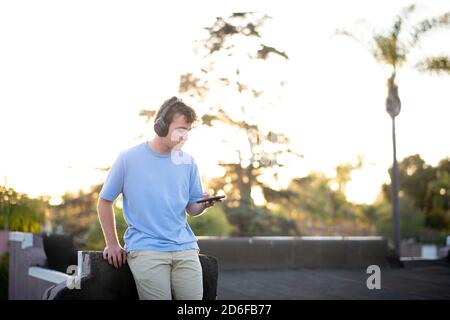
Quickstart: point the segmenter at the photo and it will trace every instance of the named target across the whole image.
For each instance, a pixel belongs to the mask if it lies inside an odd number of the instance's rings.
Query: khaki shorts
[[[130,251],[127,256],[127,260],[135,280],[138,293],[141,300],[180,300],[201,300],[203,296],[203,289],[202,270],[198,255],[200,251],[197,249],[165,252],[155,251]]]

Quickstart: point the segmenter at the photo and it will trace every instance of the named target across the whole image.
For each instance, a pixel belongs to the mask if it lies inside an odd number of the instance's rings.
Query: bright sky
[[[138,114],[140,109],[155,109],[167,98],[177,93],[179,76],[193,67],[192,42],[202,36],[202,28],[211,25],[217,16],[226,16],[235,11],[261,11],[273,17],[267,28],[266,43],[288,53],[290,60],[283,71],[288,84],[283,96],[284,103],[277,107],[277,114],[269,118],[289,135],[295,149],[306,156],[295,163],[285,177],[306,175],[311,170],[323,171],[332,177],[335,165],[344,162],[356,162],[357,156],[362,154],[370,165],[355,174],[347,189],[348,199],[358,202],[370,202],[374,200],[383,182],[388,180],[387,169],[392,161],[391,122],[384,109],[386,73],[366,51],[350,40],[331,36],[336,28],[351,27],[355,20],[364,18],[378,26],[389,25],[394,15],[410,1],[223,1],[17,1],[0,2],[0,184],[7,177],[8,186],[32,196],[42,194],[61,195],[66,191],[74,191],[103,181],[105,174],[91,168],[109,166],[121,150],[150,138],[154,133]],[[450,154],[448,123],[450,116],[450,76],[428,76],[406,68],[398,75],[403,109],[397,120],[398,159],[417,153],[433,165]],[[185,149],[195,156],[206,179],[217,172],[214,163],[220,147],[204,147],[203,141],[217,141],[218,137],[206,136],[199,128],[191,134]],[[424,42],[422,52],[450,53],[450,34],[447,30],[431,36]],[[450,11],[450,2],[436,1],[422,1],[419,8],[430,15]]]

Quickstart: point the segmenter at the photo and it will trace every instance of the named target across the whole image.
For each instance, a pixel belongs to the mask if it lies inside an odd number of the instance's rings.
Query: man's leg
[[[172,280],[172,291],[176,300],[201,300],[203,297],[203,289],[202,270],[197,249],[177,251],[173,252],[173,263],[171,276]]]
[[[127,255],[127,260],[135,281],[140,300],[172,300],[170,283],[171,269],[171,252],[145,251],[132,251]]]

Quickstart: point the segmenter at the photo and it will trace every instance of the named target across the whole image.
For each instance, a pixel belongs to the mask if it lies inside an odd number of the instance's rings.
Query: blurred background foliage
[[[278,188],[278,169],[288,165],[286,159],[296,161],[304,156],[298,151],[291,148],[290,139],[282,130],[261,122],[261,112],[269,117],[277,112],[285,82],[282,72],[275,73],[289,58],[289,53],[266,42],[263,33],[263,26],[270,17],[262,13],[250,12],[236,12],[226,17],[218,17],[205,28],[205,37],[195,42],[194,49],[199,59],[199,65],[191,65],[192,69],[179,76],[179,93],[183,99],[202,102],[208,109],[200,110],[202,125],[212,136],[223,137],[214,130],[227,128],[231,134],[222,140],[234,157],[218,162],[224,172],[223,176],[211,179],[205,183],[204,189],[212,193],[226,193],[227,199],[198,217],[186,217],[197,236],[308,235],[382,235],[390,239],[392,226],[390,183],[382,185],[377,201],[372,204],[354,204],[345,197],[345,187],[350,180],[352,171],[361,169],[366,165],[361,157],[357,159],[356,164],[348,163],[337,164],[334,177],[330,177],[320,172],[311,172],[307,176],[293,177],[286,189]],[[101,184],[93,186],[88,192],[66,193],[57,204],[45,196],[33,199],[8,187],[4,184],[0,189],[0,229],[15,231],[36,232],[42,231],[71,233],[82,247],[102,250],[104,241],[96,210]],[[442,159],[436,167],[428,164],[417,154],[407,157],[399,162],[401,226],[402,237],[424,242],[442,243],[445,236],[450,233],[450,158]],[[384,63],[392,65],[395,72],[406,58],[397,54],[405,45],[396,37],[403,32],[402,24],[416,8],[412,5],[396,17],[389,37],[370,33],[367,39],[376,43],[374,56]],[[417,45],[421,35],[435,27],[449,26],[450,16],[446,13],[438,18],[418,25],[413,35]],[[126,229],[120,198],[114,203],[118,233],[121,240]],[[264,85],[252,82],[248,76],[256,70],[261,73],[267,72],[272,75]],[[141,110],[138,114],[150,123],[155,115],[155,110]],[[242,104],[229,103],[222,97],[234,95]],[[264,199],[262,204],[255,201],[255,191]],[[347,36],[356,37],[353,31],[338,31]],[[432,62],[428,69],[435,72]]]
[[[335,176],[330,178],[319,172],[313,172],[306,176],[292,179],[287,188],[277,191],[267,188],[263,190],[265,205],[258,205],[241,200],[237,206],[235,199],[227,199],[211,208],[199,217],[187,217],[187,221],[197,236],[256,236],[261,235],[286,236],[337,235],[347,236],[370,235],[383,235],[388,239],[392,239],[392,212],[390,200],[390,184],[385,184],[381,187],[378,199],[372,204],[356,204],[348,201],[343,191],[348,180],[340,176],[348,164],[343,164],[336,167]],[[0,226],[2,230],[33,232],[48,231],[58,233],[62,232],[73,234],[79,245],[87,249],[101,250],[104,246],[103,234],[98,219],[96,207],[101,184],[92,187],[90,192],[68,193],[62,197],[62,204],[50,205],[49,198],[29,199],[26,194],[21,194],[10,188],[0,187]],[[413,155],[399,161],[401,233],[403,239],[413,239],[417,242],[443,244],[450,230],[450,158],[442,159],[436,167],[428,164],[418,155]],[[114,204],[118,234],[123,244],[123,235],[127,227],[122,210],[122,196],[118,197]],[[215,181],[211,181],[204,188],[215,191]],[[350,170],[358,170],[356,165]]]

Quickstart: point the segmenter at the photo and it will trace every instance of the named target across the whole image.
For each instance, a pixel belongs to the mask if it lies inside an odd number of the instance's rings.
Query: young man
[[[165,101],[157,113],[154,128],[157,135],[151,140],[121,152],[112,166],[101,191],[98,206],[98,213],[106,244],[103,254],[110,264],[117,268],[122,266],[127,261],[134,277],[140,299],[158,299],[201,300],[203,295],[202,271],[198,256],[199,250],[196,238],[186,220],[186,213],[192,216],[199,215],[206,209],[217,202],[195,203],[200,199],[209,197],[209,193],[203,193],[199,172],[195,160],[181,149],[187,138],[187,134],[197,117],[194,110],[175,96]],[[118,240],[114,217],[113,202],[121,192],[123,196],[123,208],[128,227],[124,236],[125,246],[123,249]]]

